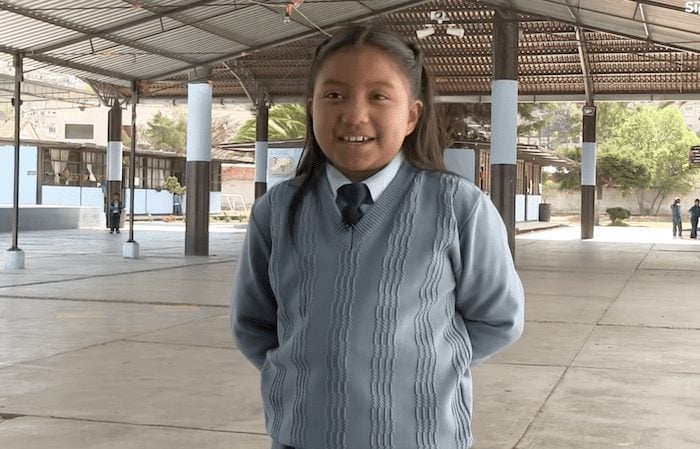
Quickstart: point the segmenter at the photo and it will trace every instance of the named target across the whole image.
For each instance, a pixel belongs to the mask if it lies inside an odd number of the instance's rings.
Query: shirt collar
[[[362,182],[368,186],[373,201],[376,202],[381,195],[397,174],[405,158],[400,150],[395,157],[382,169]],[[341,186],[353,182],[331,164],[326,161],[326,176],[334,196],[334,199],[337,198],[337,189]]]

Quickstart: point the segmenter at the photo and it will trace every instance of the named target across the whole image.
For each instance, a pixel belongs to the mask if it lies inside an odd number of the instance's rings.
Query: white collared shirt
[[[397,174],[405,158],[400,150],[395,157],[382,169],[362,182],[368,186],[371,196],[373,202],[376,202],[381,195]],[[326,176],[334,196],[334,200],[337,199],[337,191],[339,187],[353,182],[331,164],[326,161]]]

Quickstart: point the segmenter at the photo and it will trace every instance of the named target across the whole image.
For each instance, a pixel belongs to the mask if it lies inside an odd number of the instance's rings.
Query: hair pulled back
[[[421,101],[423,107],[414,131],[405,138],[402,147],[403,154],[407,161],[418,168],[427,170],[444,171],[443,150],[439,143],[433,96],[432,80],[425,68],[422,51],[414,44],[395,33],[372,24],[356,24],[342,28],[318,46],[310,69],[307,86],[307,100],[312,99],[317,76],[323,65],[330,56],[349,47],[369,46],[379,49],[392,58],[402,70],[415,99]],[[296,172],[295,184],[297,188],[291,202],[288,214],[289,232],[293,235],[296,213],[303,197],[320,177],[323,172],[326,158],[314,134],[313,118],[307,102],[306,115],[306,134],[303,154]]]

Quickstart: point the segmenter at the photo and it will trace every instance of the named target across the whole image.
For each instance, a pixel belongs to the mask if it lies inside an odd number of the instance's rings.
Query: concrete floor
[[[263,428],[257,372],[243,359],[231,340],[227,315],[232,276],[244,236],[241,226],[211,226],[210,257],[185,257],[183,225],[138,223],[134,234],[141,247],[141,259],[128,260],[121,258],[122,244],[129,234],[113,235],[94,229],[20,233],[19,245],[26,253],[26,270],[0,270],[0,449],[191,449],[260,449],[270,447]],[[670,229],[596,228],[596,240],[580,242],[580,229],[573,227],[521,234],[517,240],[517,264],[527,292],[527,323],[522,340],[475,370],[474,429],[477,449],[564,449],[573,448],[698,449],[700,439],[700,242],[672,238]],[[8,248],[11,240],[7,232],[0,236]]]

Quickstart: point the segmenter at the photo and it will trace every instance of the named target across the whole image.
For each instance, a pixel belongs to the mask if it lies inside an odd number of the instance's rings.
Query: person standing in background
[[[120,233],[120,228],[121,212],[123,208],[123,204],[118,193],[115,192],[113,195],[109,205],[110,229],[110,235],[116,231],[116,233]]]
[[[691,231],[690,238],[697,239],[697,234],[698,220],[700,216],[700,199],[696,198],[694,201],[694,205],[689,209],[690,215],[691,227]]]
[[[678,237],[682,237],[682,226],[680,206],[680,198],[677,197],[674,201],[671,206],[672,219],[673,227],[673,236],[675,238],[678,233]]]

